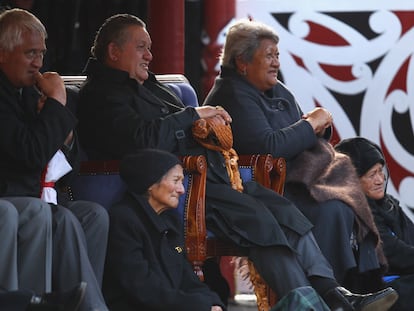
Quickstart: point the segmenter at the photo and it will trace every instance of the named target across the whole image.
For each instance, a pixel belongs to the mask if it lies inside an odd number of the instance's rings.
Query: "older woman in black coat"
[[[412,298],[414,294],[414,223],[406,216],[397,199],[386,193],[387,176],[388,172],[384,156],[379,146],[373,142],[363,137],[355,137],[353,138],[345,139],[336,145],[335,149],[349,156],[355,166],[360,179],[360,186],[366,195],[381,237],[385,254],[389,264],[388,279],[392,281],[388,284],[398,291],[400,297],[391,310],[406,311],[413,309]]]
[[[153,149],[145,149],[136,154],[125,157],[121,163],[120,172],[122,178],[126,183],[128,191],[123,200],[110,209],[110,229],[104,283],[104,292],[106,300],[111,310],[115,311],[158,310],[181,310],[222,311],[224,307],[218,296],[197,278],[185,256],[185,248],[179,216],[167,211],[178,207],[179,197],[184,193],[183,178],[183,169],[178,158],[170,153]]]
[[[220,105],[231,114],[235,149],[242,154],[270,153],[275,157],[284,157],[287,161],[287,173],[285,194],[314,225],[313,232],[323,253],[332,266],[337,280],[343,285],[357,291],[365,292],[375,290],[382,286],[381,277],[381,264],[385,266],[385,260],[379,246],[375,251],[379,238],[373,219],[350,162],[345,159],[338,159],[327,141],[330,137],[332,121],[332,116],[326,109],[319,107],[304,114],[295,97],[278,78],[280,65],[278,44],[280,39],[271,27],[256,21],[239,20],[228,31],[221,58],[221,72],[204,102],[205,105]],[[347,191],[344,190],[344,181],[348,182]],[[340,161],[341,171],[337,168]]]

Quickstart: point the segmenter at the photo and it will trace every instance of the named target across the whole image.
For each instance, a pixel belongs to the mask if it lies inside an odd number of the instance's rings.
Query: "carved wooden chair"
[[[247,181],[254,180],[266,187],[275,191],[280,194],[283,194],[286,172],[286,164],[283,158],[274,158],[270,155],[239,155],[239,169],[242,180]],[[277,295],[264,281],[256,271],[252,262],[248,261],[250,274],[250,281],[252,282],[257,300],[258,311],[268,311],[277,301]],[[233,256],[239,256],[243,257],[247,255],[242,250],[232,243],[215,238],[208,233],[207,244],[206,257]]]

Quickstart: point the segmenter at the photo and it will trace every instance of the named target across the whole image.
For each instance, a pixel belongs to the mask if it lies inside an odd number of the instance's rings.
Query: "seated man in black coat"
[[[98,204],[91,202],[69,202],[65,207],[59,204],[53,178],[49,179],[51,172],[56,173],[49,165],[53,160],[60,159],[54,164],[65,164],[65,171],[75,171],[77,160],[77,141],[74,131],[77,121],[75,117],[66,106],[66,93],[62,78],[55,72],[40,73],[46,49],[45,41],[47,36],[44,26],[33,14],[21,9],[11,9],[0,14],[0,193],[0,197],[6,199],[18,197],[43,199],[52,214],[53,229],[47,233],[52,237],[53,247],[44,260],[45,265],[51,266],[52,274],[49,278],[53,290],[66,291],[84,280],[88,285],[81,307],[82,311],[97,309],[101,311],[107,310],[101,291],[101,285],[108,228],[108,216],[106,210]],[[12,204],[17,205],[18,201],[13,200]],[[38,258],[26,258],[32,260]]]

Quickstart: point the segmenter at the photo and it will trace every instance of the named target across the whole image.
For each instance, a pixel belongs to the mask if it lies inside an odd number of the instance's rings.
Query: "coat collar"
[[[15,110],[18,115],[21,115],[25,113],[35,114],[37,102],[40,96],[36,90],[32,87],[16,88],[2,71],[0,71],[0,85],[3,93],[3,90],[8,99],[1,102],[3,106],[6,102],[10,107]]]
[[[18,93],[19,91],[19,89],[15,87],[14,87],[5,74],[1,71],[0,72],[0,84],[5,90],[8,95],[14,95]]]
[[[120,83],[131,83],[132,81],[138,84],[136,81],[130,78],[128,72],[109,67],[105,65],[100,61],[94,58],[89,58],[89,59],[85,67],[84,72],[87,76],[99,79],[105,81]]]
[[[168,211],[161,214],[157,214],[148,202],[147,198],[145,196],[130,192],[129,193],[133,199],[139,203],[139,207],[134,208],[140,208],[149,218],[151,223],[156,229],[160,234],[164,234],[167,232],[172,230],[176,233],[178,233],[177,229],[174,225],[170,220],[168,216]]]
[[[154,105],[160,106],[161,108],[167,105],[171,104],[160,99],[153,95],[153,93],[143,85],[139,83],[135,80],[130,78],[128,72],[107,66],[100,61],[94,58],[90,58],[87,63],[84,72],[87,76],[100,81],[105,81],[105,84],[118,85],[126,85],[134,89],[136,93],[147,101]],[[149,74],[151,81],[155,80],[156,81],[155,77],[151,72]]]
[[[161,243],[160,248],[161,264],[164,265],[164,270],[174,288],[178,287],[180,282],[181,282],[182,260],[174,260],[173,257],[178,256],[182,256],[182,252],[186,249],[182,238],[178,238],[183,233],[179,232],[180,228],[178,221],[174,224],[173,217],[166,211],[158,215],[152,208],[145,196],[129,192],[129,193],[140,205],[134,208],[139,209],[147,215],[151,223],[159,233]],[[167,264],[171,261],[175,263],[177,269],[171,269],[171,265]],[[175,243],[177,244],[170,244]]]
[[[246,79],[241,75],[236,72],[233,68],[226,66],[221,67],[220,77],[226,79],[230,79],[235,80],[244,85],[244,86],[249,88],[260,96],[267,99],[280,98],[287,98],[291,101],[293,99],[291,94],[287,90],[287,88],[283,82],[279,80],[276,85],[269,89],[264,92],[262,92],[259,90]]]

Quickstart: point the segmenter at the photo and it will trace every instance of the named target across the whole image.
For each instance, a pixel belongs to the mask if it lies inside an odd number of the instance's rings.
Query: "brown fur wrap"
[[[362,190],[356,170],[348,156],[342,153],[336,152],[330,143],[323,139],[319,139],[317,144],[313,148],[306,150],[291,161],[286,178],[286,182],[294,182],[304,184],[309,191],[311,196],[318,202],[322,202],[334,199],[341,200],[352,208],[355,214],[357,229],[357,237],[360,242],[369,232],[373,232],[378,242],[377,247],[378,258],[382,264],[386,264],[386,260],[382,250],[380,238],[378,230],[375,224],[373,216],[365,195]]]

